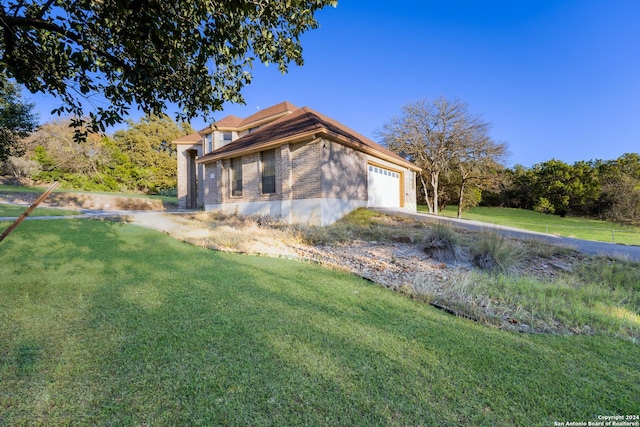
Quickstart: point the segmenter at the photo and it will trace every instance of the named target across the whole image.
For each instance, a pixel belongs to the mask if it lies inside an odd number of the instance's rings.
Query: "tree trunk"
[[[440,214],[438,212],[439,207],[438,202],[438,189],[439,173],[432,173],[431,176],[431,182],[433,189],[433,213],[436,215]]]
[[[463,176],[459,191],[458,209],[457,212],[457,218],[461,218],[462,211],[463,205],[463,201],[465,185],[465,179]]]
[[[426,202],[428,207],[429,213],[433,213],[433,208],[431,203],[427,185],[421,173],[420,175],[420,179],[422,184]]]

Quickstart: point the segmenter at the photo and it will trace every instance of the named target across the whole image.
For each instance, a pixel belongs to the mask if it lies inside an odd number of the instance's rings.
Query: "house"
[[[307,107],[299,108],[286,101],[260,111],[244,119],[234,116],[228,116],[195,134],[176,140],[178,155],[178,189],[179,207],[188,209],[225,210],[242,214],[256,214],[280,217],[287,223],[302,223],[328,225],[358,207],[396,207],[416,211],[416,174],[420,169],[396,154],[334,120]]]

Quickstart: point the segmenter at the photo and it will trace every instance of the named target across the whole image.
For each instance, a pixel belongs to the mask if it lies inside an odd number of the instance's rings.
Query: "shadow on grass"
[[[71,219],[54,224],[31,222],[7,245],[0,246],[0,319],[4,327],[0,332],[0,424],[23,423],[141,425],[316,425],[543,424],[563,419],[591,419],[600,414],[632,413],[639,384],[638,347],[621,341],[597,337],[554,337],[514,335],[448,316],[352,276],[303,263],[212,252],[184,244],[159,233],[125,224]]]

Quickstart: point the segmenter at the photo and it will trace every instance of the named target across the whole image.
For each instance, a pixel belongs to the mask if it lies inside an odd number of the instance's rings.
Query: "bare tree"
[[[94,175],[99,176],[99,165],[106,162],[108,155],[102,143],[102,136],[97,134],[88,132],[85,140],[81,141],[74,140],[74,130],[71,126],[72,118],[54,120],[46,123],[24,140],[28,156],[37,160],[43,170],[47,172],[56,171],[60,173],[72,173]]]
[[[489,181],[492,176],[497,176],[497,170],[502,168],[501,163],[508,154],[507,146],[503,143],[496,143],[483,132],[473,137],[460,141],[461,145],[458,157],[452,159],[460,175],[460,182],[458,194],[458,208],[457,217],[460,218],[465,204],[465,192],[469,184],[473,182],[477,183]]]
[[[402,110],[402,115],[391,120],[379,133],[385,145],[391,150],[413,162],[423,170],[420,176],[421,182],[430,213],[438,214],[439,206],[439,176],[455,165],[462,164],[464,159],[472,152],[469,148],[480,141],[491,141],[487,135],[489,124],[483,121],[480,116],[471,114],[466,103],[457,99],[451,100],[441,97],[432,101],[425,98],[405,105]]]

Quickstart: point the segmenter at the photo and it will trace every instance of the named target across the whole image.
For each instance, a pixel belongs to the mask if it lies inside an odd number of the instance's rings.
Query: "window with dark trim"
[[[223,132],[222,135],[222,141],[223,141],[222,145],[225,145],[231,142],[232,142],[232,132]]]
[[[261,152],[262,176],[262,194],[271,194],[276,193],[276,168],[275,164],[276,158],[276,154],[275,149]]]
[[[243,189],[242,176],[242,157],[240,157],[231,159],[231,196],[242,196]]]
[[[207,133],[205,137],[206,141],[206,151],[207,153],[213,151],[213,134],[211,133],[208,134]]]

